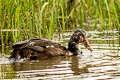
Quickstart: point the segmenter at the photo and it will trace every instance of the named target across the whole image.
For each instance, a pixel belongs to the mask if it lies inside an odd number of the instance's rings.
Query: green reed
[[[100,0],[102,1],[96,0],[0,0],[0,29],[5,30],[3,29],[7,29],[5,33],[3,34],[2,32],[1,37],[1,43],[6,44],[4,45],[8,44],[8,41],[13,42],[15,42],[26,39],[38,37],[43,37],[52,38],[53,35],[55,31],[63,32],[68,30],[71,29],[75,30],[77,28],[84,29],[101,30],[111,29],[115,29],[115,28],[119,30],[120,29],[120,25],[119,20],[120,19],[119,15],[120,7],[119,5],[120,1],[118,0]],[[7,32],[8,28],[11,32]],[[16,31],[12,31],[13,30],[17,30]],[[99,27],[98,25],[99,23]]]

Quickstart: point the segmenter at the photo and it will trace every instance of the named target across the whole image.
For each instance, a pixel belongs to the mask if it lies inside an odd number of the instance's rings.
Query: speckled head
[[[86,47],[84,48],[86,48],[92,52],[92,48],[91,48],[87,39],[87,36],[86,31],[78,29],[76,30],[75,31],[71,37],[69,42],[68,45],[68,49],[76,55],[77,54],[78,54],[79,49],[78,44],[81,43]]]

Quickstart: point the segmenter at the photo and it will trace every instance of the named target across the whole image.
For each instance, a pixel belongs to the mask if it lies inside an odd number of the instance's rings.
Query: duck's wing
[[[40,38],[36,38],[34,39],[26,40],[15,43],[12,47],[14,49],[20,49],[27,48],[32,49],[36,51],[41,50],[43,48],[53,47],[57,47],[58,48],[62,46],[60,44],[47,39]]]
[[[30,40],[23,40],[25,41],[21,41],[14,44],[12,46],[13,49],[21,49],[26,47],[26,45],[27,47],[30,42]]]
[[[58,43],[54,42],[54,41],[42,38],[39,39],[37,38],[33,39],[31,39],[30,42],[31,45],[36,46],[40,46],[45,48],[48,47],[58,47],[62,46]]]

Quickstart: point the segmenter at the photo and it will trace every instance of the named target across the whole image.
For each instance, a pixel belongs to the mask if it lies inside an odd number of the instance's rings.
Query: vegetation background
[[[31,38],[37,37],[41,37],[52,38],[54,32],[58,32],[59,33],[71,30],[75,30],[76,28],[88,30],[101,30],[99,31],[106,30],[111,30],[113,29],[120,30],[120,0],[0,0],[0,44],[2,49],[1,51],[3,52],[5,47],[11,43],[26,39]]]

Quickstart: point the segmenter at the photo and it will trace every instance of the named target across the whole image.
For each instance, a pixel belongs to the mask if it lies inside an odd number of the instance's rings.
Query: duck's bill
[[[85,47],[86,48],[92,52],[93,50],[90,46],[88,40],[85,40],[83,43]]]

